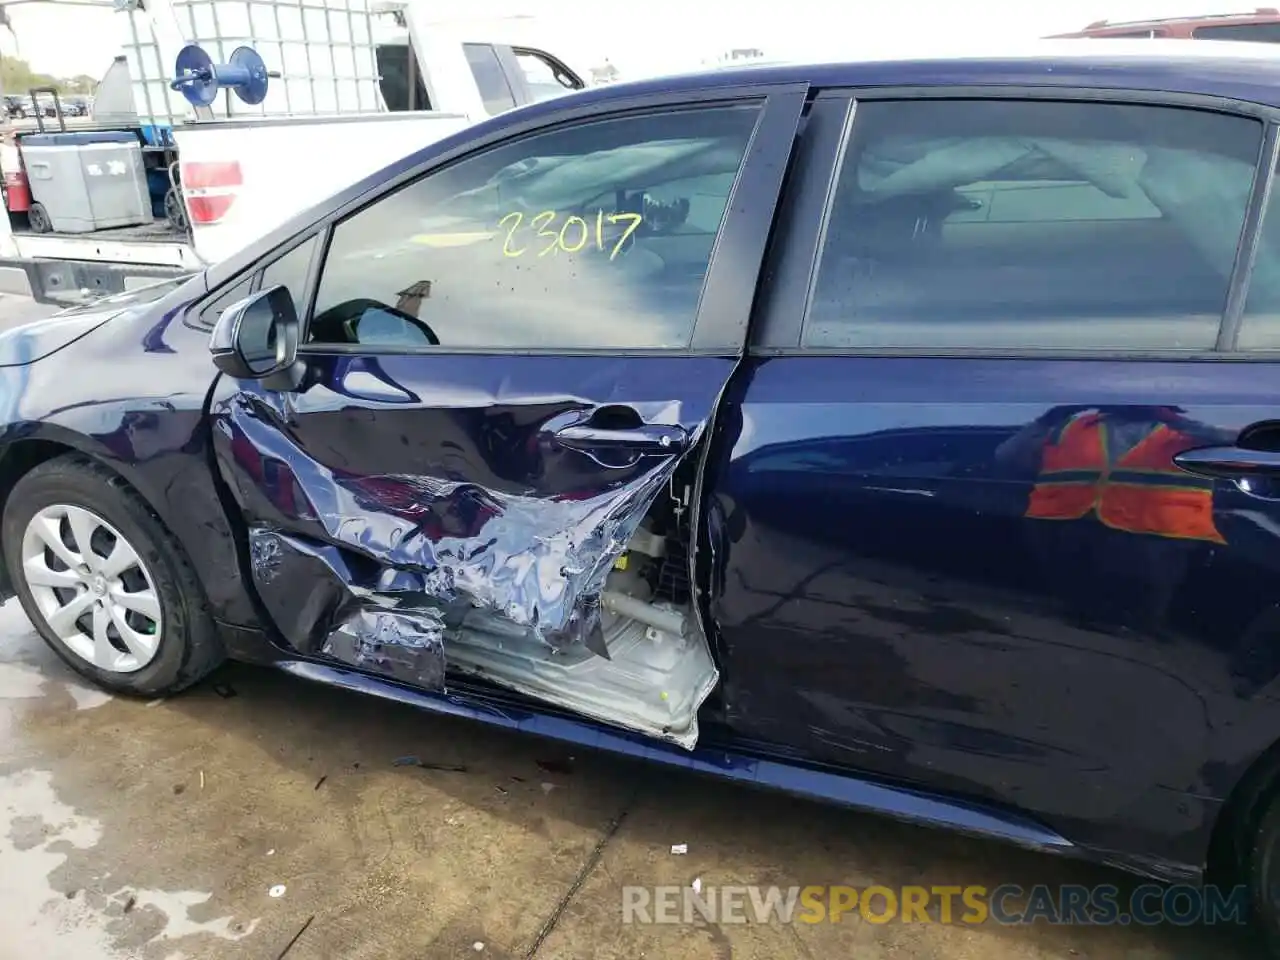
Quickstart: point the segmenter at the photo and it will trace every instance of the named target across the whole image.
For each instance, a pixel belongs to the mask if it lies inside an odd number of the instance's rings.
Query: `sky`
[[[771,59],[833,59],[890,44],[908,46],[916,41],[1019,40],[1080,28],[1098,19],[1128,20],[1162,16],[1246,11],[1256,4],[1213,0],[1078,0],[1062,4],[1034,0],[962,3],[957,0],[788,0],[784,3],[716,0],[594,0],[466,0],[467,18],[531,16],[520,23],[521,33],[582,70],[609,60],[627,77],[697,67],[733,47],[758,47]],[[28,60],[36,70],[64,77],[83,73],[100,78],[117,54],[125,17],[110,10],[67,5],[51,0],[8,8],[18,40],[0,35],[0,55],[18,55]],[[455,0],[416,0],[429,6],[434,17],[446,16]]]

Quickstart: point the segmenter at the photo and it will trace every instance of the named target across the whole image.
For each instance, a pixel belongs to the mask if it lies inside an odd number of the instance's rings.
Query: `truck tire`
[[[4,562],[23,609],[42,638],[73,670],[111,693],[147,697],[176,693],[205,677],[226,658],[199,583],[183,549],[144,502],[120,477],[85,456],[71,454],[42,463],[16,481],[8,498],[0,525]]]
[[[46,210],[40,202],[31,202],[28,212],[28,219],[30,227],[33,232],[42,234],[52,232],[52,225]]]
[[[164,208],[167,220],[172,227],[179,230],[187,230],[188,221],[183,198],[180,188],[176,186],[171,186],[164,196]]]

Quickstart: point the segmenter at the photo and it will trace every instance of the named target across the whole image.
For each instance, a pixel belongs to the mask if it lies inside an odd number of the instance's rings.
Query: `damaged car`
[[[508,112],[403,158],[196,276],[143,288],[0,334],[0,592],[17,596],[41,637],[76,671],[112,692],[150,697],[178,693],[232,658],[449,714],[1121,867],[1162,880],[1243,884],[1263,925],[1280,933],[1280,209],[1280,65],[1248,47],[1189,51],[1155,42],[1052,45],[1005,57],[744,68],[599,88]],[[226,217],[253,216],[229,192],[219,203]]]

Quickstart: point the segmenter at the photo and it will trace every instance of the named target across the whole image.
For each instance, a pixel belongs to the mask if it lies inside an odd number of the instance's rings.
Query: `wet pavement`
[[[234,665],[182,696],[153,703],[111,698],[85,686],[39,641],[14,601],[0,613],[0,959],[237,958],[302,960],[463,957],[630,958],[1033,958],[1230,959],[1249,955],[1238,938],[1205,928],[1000,927],[864,921],[853,911],[836,924],[623,924],[623,886],[760,884],[941,885],[1132,882],[1109,871],[594,754],[571,755],[554,744],[311,684],[270,670]]]

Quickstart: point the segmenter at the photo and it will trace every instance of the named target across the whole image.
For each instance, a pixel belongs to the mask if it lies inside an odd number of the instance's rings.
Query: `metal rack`
[[[282,76],[272,82],[263,104],[249,106],[228,94],[198,119],[222,119],[241,116],[300,116],[382,111],[372,12],[366,0],[116,0],[126,26],[122,45],[133,83],[135,108],[144,127],[168,128],[198,118],[182,94],[170,88],[177,49],[184,43],[195,43],[205,48],[216,62],[226,62],[236,46],[253,46],[272,70],[278,70]]]

